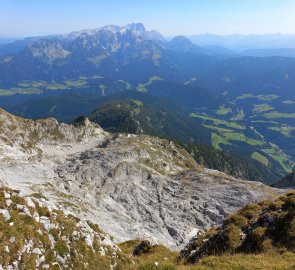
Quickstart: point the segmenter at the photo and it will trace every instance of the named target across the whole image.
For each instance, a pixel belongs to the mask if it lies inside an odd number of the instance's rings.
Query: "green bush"
[[[290,211],[294,212],[295,210],[295,194],[293,193],[291,193],[287,195],[287,199],[286,199],[285,203],[282,208],[283,210]]]
[[[151,244],[149,243],[150,242],[145,240],[143,241],[137,246],[135,248],[133,252],[133,255],[138,256],[142,255],[140,254],[145,254],[150,252],[152,248]]]
[[[223,239],[220,240],[224,243],[220,243],[222,247],[222,244],[228,251],[229,252],[234,252],[237,248],[241,246],[242,242],[241,237],[241,233],[240,229],[236,225],[230,224],[225,230],[223,235]]]
[[[248,252],[260,252],[264,251],[264,247],[266,247],[264,242],[266,239],[266,234],[267,228],[265,227],[259,227],[255,229],[248,235],[245,245],[245,251]]]
[[[259,205],[255,204],[250,204],[246,206],[242,209],[238,211],[238,215],[239,214],[247,218],[247,219],[251,219],[259,215],[260,213],[261,207]]]
[[[225,222],[225,224],[232,224],[237,226],[241,228],[247,225],[248,221],[248,219],[243,216],[239,214],[234,214],[236,215],[231,215]]]
[[[59,255],[63,257],[63,256],[67,255],[68,251],[68,250],[66,245],[67,244],[62,241],[58,241],[55,246],[55,249]]]

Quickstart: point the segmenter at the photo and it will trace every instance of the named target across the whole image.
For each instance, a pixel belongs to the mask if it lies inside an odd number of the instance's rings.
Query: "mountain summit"
[[[189,39],[184,36],[180,36],[182,35],[174,37],[168,44],[168,47],[171,49],[181,52],[188,52],[200,54],[205,53],[205,50],[202,48],[192,43]]]
[[[137,36],[147,40],[152,40],[165,41],[165,38],[158,32],[154,30],[148,31],[142,23],[131,23],[123,26],[111,25],[107,25],[100,28],[85,30],[72,32],[67,34],[61,35],[61,37],[66,38],[74,39],[80,36],[86,35],[91,36],[103,31],[110,32],[114,34],[116,33],[120,33],[122,34],[127,32],[128,31]]]

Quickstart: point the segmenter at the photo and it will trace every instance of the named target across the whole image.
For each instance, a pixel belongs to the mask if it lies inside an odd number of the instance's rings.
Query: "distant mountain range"
[[[295,58],[287,57],[293,50],[285,49],[249,50],[243,53],[223,47],[216,43],[212,45],[200,42],[198,46],[184,36],[178,36],[168,41],[158,32],[146,30],[142,24],[136,23],[121,27],[112,25],[92,30],[87,30],[60,35],[26,39],[5,45],[6,54],[0,59],[0,106],[21,116],[36,118],[53,116],[62,121],[71,122],[80,115],[87,115],[97,108],[105,98],[127,91],[147,93],[154,97],[168,99],[176,104],[174,108],[181,108],[183,120],[190,128],[198,126],[199,134],[206,133],[206,142],[194,136],[194,143],[207,143],[217,149],[237,153],[275,170],[281,176],[291,171],[295,163],[295,101],[294,96],[295,74]],[[241,36],[235,38],[235,43],[250,44],[256,37],[248,37],[245,42]],[[165,118],[166,123],[176,120],[169,114]],[[273,52],[284,55],[284,57],[269,57]],[[263,43],[277,35],[260,38]],[[159,110],[166,112],[165,105],[160,103]],[[156,117],[160,117],[160,112],[149,112]],[[186,137],[193,137],[190,132]],[[175,126],[176,130],[182,126]]]
[[[6,44],[14,42],[15,40],[22,39],[20,38],[12,38],[0,37],[0,44]]]
[[[295,48],[295,34],[287,34],[275,33],[273,34],[260,34],[242,35],[240,34],[226,35],[202,34],[189,36],[190,40],[191,40],[196,44],[200,46],[209,46],[216,45],[225,47],[231,49],[241,51],[249,49],[264,49],[291,48]]]
[[[279,33],[271,34],[261,34],[243,35],[239,34],[227,35],[202,34],[186,36],[186,41],[184,36],[178,36],[166,39],[162,34],[154,30],[146,31],[142,23],[133,23],[122,27],[114,25],[110,25],[95,29],[77,31],[61,35],[51,35],[35,37],[28,37],[23,39],[11,38],[0,38],[0,57],[5,55],[18,53],[26,47],[31,42],[41,39],[75,39],[82,36],[87,36],[94,35],[101,31],[118,32],[122,33],[131,30],[138,36],[140,36],[147,40],[156,40],[163,45],[168,40],[173,40],[174,46],[178,46],[174,42],[187,42],[189,41],[198,46],[202,51],[210,54],[233,55],[260,56],[258,57],[273,56],[279,56],[294,57],[295,41],[295,35],[291,34],[283,34]]]

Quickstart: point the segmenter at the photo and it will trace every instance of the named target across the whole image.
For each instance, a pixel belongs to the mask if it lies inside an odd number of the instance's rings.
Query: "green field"
[[[239,109],[238,112],[231,120],[238,121],[244,120],[246,116],[244,111],[243,109]]]
[[[136,89],[137,89],[137,91],[143,92],[147,92],[147,91],[146,87],[153,83],[155,81],[163,80],[161,78],[157,76],[152,76],[154,77],[150,77],[148,81],[149,82],[143,83],[139,83]]]
[[[126,90],[130,90],[131,88],[131,84],[123,80],[118,80],[118,82],[125,84],[125,86]]]
[[[18,88],[4,89],[0,89],[0,96],[8,96],[16,94],[30,95],[33,94],[41,94],[43,91],[40,89],[38,89],[33,87],[31,88]]]
[[[93,57],[88,57],[87,60],[91,62],[97,67],[101,64],[103,60],[107,58],[108,56],[104,54],[101,55],[100,55]]]
[[[198,115],[193,113],[189,116],[204,120],[203,126],[215,132],[211,132],[211,138],[212,146],[218,149],[221,149],[220,145],[232,145],[231,141],[236,141],[243,142],[252,146],[261,146],[264,144],[263,142],[253,138],[250,138],[241,133],[241,130],[247,129],[243,126],[234,122],[218,119],[207,116],[202,115]]]
[[[69,87],[75,87],[79,88],[85,86],[87,82],[85,81],[87,80],[83,80],[81,79],[79,80],[65,80],[65,84]]]
[[[220,144],[227,145],[231,145],[231,143],[227,140],[221,136],[215,133],[212,133],[211,136],[212,146],[217,149],[221,150]]]
[[[263,115],[264,117],[269,119],[282,118],[295,118],[295,113],[282,113],[275,111],[267,113],[266,113]]]
[[[286,126],[283,126],[279,127],[268,127],[269,130],[271,130],[279,132],[283,135],[287,137],[294,137],[290,134],[295,130],[295,127]]]
[[[256,95],[248,93],[242,95],[237,97],[236,100],[236,101],[239,100],[248,99],[252,98],[264,101],[271,101],[276,99],[280,97],[279,96],[274,94],[266,95]]]
[[[230,128],[244,130],[245,128],[245,127],[235,122],[222,120],[221,119],[213,118],[208,116],[195,114],[196,113],[192,113],[191,112],[190,117],[194,118],[198,118],[204,120],[205,122],[209,121],[210,122],[214,122],[212,123],[216,126],[222,125]]]
[[[262,149],[262,151],[268,155],[273,159],[277,161],[286,172],[290,172],[292,169],[288,164],[289,159],[284,155],[282,154],[280,150],[275,148],[276,147],[274,147],[270,148]]]
[[[257,152],[253,152],[251,155],[251,158],[258,161],[264,165],[267,166],[269,165],[269,160],[264,156]]]
[[[283,101],[283,105],[284,104],[290,105],[295,104],[295,101],[291,100],[287,100]]]
[[[279,125],[279,122],[268,120],[255,120],[250,122],[255,123],[261,123],[270,124]]]
[[[223,105],[221,106],[220,106],[216,113],[218,114],[216,115],[226,115],[231,112],[232,112],[232,109],[231,108],[227,108]]]
[[[203,115],[192,114],[189,116],[198,118],[204,120],[203,126],[208,129],[212,130],[211,137],[211,142],[213,147],[220,150],[225,146],[235,145],[235,142],[242,142],[252,147],[255,147],[255,149],[251,156],[252,159],[257,161],[266,166],[271,166],[271,160],[278,162],[284,171],[289,172],[291,168],[289,157],[284,154],[280,149],[276,147],[271,144],[267,144],[263,141],[256,138],[252,138],[244,134],[241,130],[245,130],[245,127],[233,122],[229,121],[222,120],[207,116]],[[295,127],[283,126],[279,127],[269,127],[269,129],[279,132],[283,135],[288,137],[292,136],[292,133],[295,129]],[[279,124],[274,121],[264,121],[261,120],[253,122],[260,123]],[[260,154],[259,151],[263,151]]]
[[[236,132],[228,130],[226,130],[210,126],[206,126],[209,128],[215,130],[220,133],[216,133],[212,132],[211,136],[212,146],[216,148],[217,149],[221,149],[220,144],[227,145],[232,145],[231,141],[236,141],[243,142],[250,145],[255,146],[262,146],[264,143],[261,141],[254,139],[248,137],[241,133]]]
[[[18,83],[17,87],[13,87],[4,89],[0,89],[0,96],[5,96],[17,94],[39,94],[47,90],[63,90],[75,88],[86,88],[88,84],[89,81],[94,80],[102,79],[103,77],[100,76],[84,77],[81,76],[80,79],[64,79],[63,81],[59,82],[53,81],[49,82],[43,81],[23,81],[19,83]]]
[[[274,109],[275,108],[270,105],[265,103],[263,104],[254,104],[253,112],[255,113],[259,113],[269,111]]]
[[[237,141],[244,142],[250,145],[256,146],[260,146],[264,144],[264,143],[258,140],[247,137],[244,134],[240,133],[232,132],[234,133],[225,133],[223,134],[225,138],[229,141]]]

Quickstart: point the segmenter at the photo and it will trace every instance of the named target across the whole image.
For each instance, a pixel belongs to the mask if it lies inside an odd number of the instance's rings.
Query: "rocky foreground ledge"
[[[122,266],[124,260],[121,250],[114,244],[109,236],[105,234],[94,224],[88,221],[81,220],[75,216],[60,210],[55,204],[38,194],[34,194],[30,196],[26,196],[22,192],[1,187],[0,193],[0,269],[14,270],[15,269],[115,269]]]
[[[220,224],[226,216],[249,203],[277,196],[279,191],[257,182],[240,181],[220,172],[200,167],[186,151],[170,141],[143,135],[109,134],[96,125],[85,119],[75,125],[60,124],[53,118],[34,121],[17,117],[0,110],[0,181],[11,188],[24,191],[28,195],[37,192],[46,196],[47,200],[59,206],[61,210],[70,211],[83,220],[89,220],[114,237],[115,242],[141,238],[150,240],[154,243],[161,243],[175,250],[181,248],[196,231]]]

